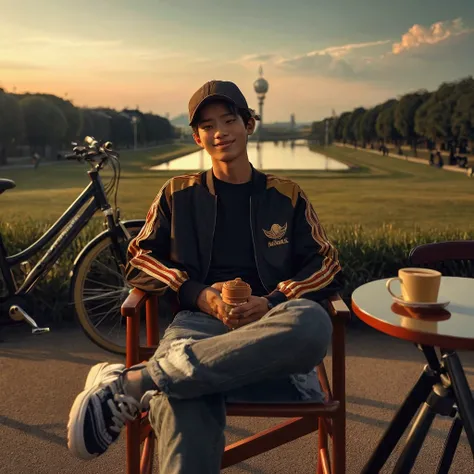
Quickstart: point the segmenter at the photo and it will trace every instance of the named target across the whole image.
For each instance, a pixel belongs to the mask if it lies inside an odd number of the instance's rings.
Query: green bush
[[[359,226],[348,227],[328,227],[327,232],[330,238],[337,247],[346,282],[343,294],[344,299],[349,300],[352,291],[366,282],[396,275],[399,268],[407,265],[410,250],[419,244],[447,240],[462,240],[474,238],[473,233],[447,229],[443,230],[433,229],[429,232],[396,230],[389,226],[384,226],[376,230]],[[69,277],[73,262],[80,251],[95,235],[102,231],[102,220],[98,217],[84,229],[45,278],[32,293],[35,304],[35,313],[39,312],[45,321],[56,322],[73,319],[73,309],[69,301]],[[16,253],[30,245],[48,228],[47,224],[30,220],[11,224],[0,221],[0,230],[6,247],[10,254]],[[20,283],[23,277],[20,269],[15,269],[15,275]],[[34,265],[36,261],[29,262]]]
[[[420,231],[416,229],[412,231],[396,230],[391,226],[387,225],[375,230],[371,228],[365,229],[361,226],[356,226],[344,228],[328,228],[327,232],[339,252],[339,256],[345,277],[346,285],[343,294],[344,299],[348,300],[352,292],[361,285],[367,282],[397,275],[399,268],[409,265],[408,257],[411,249],[421,244],[444,241],[465,240],[474,238],[474,233],[457,230],[445,229],[433,229],[429,231]]]

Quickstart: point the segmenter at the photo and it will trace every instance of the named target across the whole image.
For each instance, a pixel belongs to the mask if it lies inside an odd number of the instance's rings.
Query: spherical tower
[[[263,69],[260,65],[259,72],[260,76],[254,83],[254,89],[257,95],[259,107],[260,122],[258,130],[258,141],[260,142],[262,137],[263,119],[263,105],[265,97],[269,87],[268,81],[263,78]]]

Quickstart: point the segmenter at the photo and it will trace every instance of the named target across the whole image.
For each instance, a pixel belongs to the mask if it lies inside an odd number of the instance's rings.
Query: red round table
[[[364,469],[363,473],[376,473],[380,471],[416,413],[419,412],[402,453],[393,472],[400,474],[410,473],[434,418],[439,414],[452,417],[453,421],[438,468],[438,473],[448,473],[462,429],[465,429],[474,457],[474,401],[463,369],[456,350],[474,350],[474,278],[442,277],[438,301],[451,301],[446,308],[428,309],[411,308],[397,304],[386,288],[386,279],[369,282],[356,289],[352,295],[352,308],[356,315],[363,321],[379,331],[394,337],[413,342],[425,355],[427,363],[419,379],[401,406]],[[394,282],[394,292],[399,294],[399,282]],[[435,348],[439,348],[439,358]]]

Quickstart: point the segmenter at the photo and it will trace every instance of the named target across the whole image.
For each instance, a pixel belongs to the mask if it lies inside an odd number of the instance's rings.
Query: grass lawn
[[[333,147],[314,150],[358,167],[350,172],[324,172],[304,171],[280,173],[297,181],[308,194],[323,224],[326,228],[359,225],[369,229],[381,228],[384,224],[392,226],[396,230],[422,230],[443,229],[474,230],[473,210],[474,200],[474,181],[465,175],[348,148]],[[36,219],[53,221],[65,210],[88,182],[87,165],[68,162],[53,166],[41,166],[37,169],[0,169],[0,177],[14,179],[18,187],[0,196],[0,221],[10,221]],[[146,168],[154,164],[192,152],[196,149],[194,145],[174,144],[163,146],[154,150],[124,152],[121,157],[122,169],[118,203],[124,219],[144,217],[150,204],[162,185],[174,172],[150,171]]]
[[[474,230],[474,223],[472,213],[474,202],[474,181],[464,174],[451,172],[421,164],[409,162],[349,148],[331,147],[327,150],[314,148],[336,159],[361,167],[357,172],[347,173],[338,177],[327,175],[326,179],[320,175],[317,180],[301,180],[324,224],[349,225],[360,224],[366,227],[379,227],[383,224],[392,225],[394,229],[410,230],[416,228],[425,230],[438,229]]]

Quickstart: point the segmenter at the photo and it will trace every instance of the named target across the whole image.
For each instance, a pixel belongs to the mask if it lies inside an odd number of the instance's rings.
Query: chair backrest
[[[409,259],[411,265],[439,270],[444,276],[474,277],[474,240],[464,240],[462,241],[452,241],[424,244],[416,247],[410,252]]]

